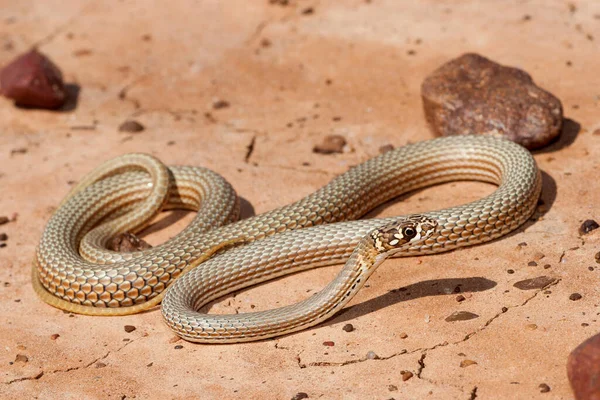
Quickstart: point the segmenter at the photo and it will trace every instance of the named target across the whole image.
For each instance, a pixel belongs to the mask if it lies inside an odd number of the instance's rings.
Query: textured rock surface
[[[310,399],[573,399],[566,371],[567,355],[582,341],[600,331],[598,317],[600,266],[594,258],[600,249],[600,228],[581,236],[578,229],[586,219],[598,220],[600,136],[591,133],[600,127],[598,56],[600,2],[579,0],[573,13],[565,2],[505,0],[501,14],[493,1],[400,2],[391,0],[291,1],[286,5],[237,0],[226,2],[102,2],[87,0],[0,1],[0,66],[37,43],[43,52],[58,61],[67,82],[77,82],[82,88],[76,110],[61,113],[15,108],[8,99],[0,99],[0,215],[17,219],[0,226],[9,239],[0,251],[0,398],[68,398],[289,399],[302,392]],[[243,197],[243,216],[264,212],[311,193],[351,166],[378,154],[383,145],[399,146],[433,137],[423,117],[419,86],[429,72],[466,51],[474,51],[530,72],[538,84],[562,99],[566,117],[582,125],[578,136],[570,123],[557,143],[534,155],[544,173],[543,202],[535,220],[506,238],[451,253],[386,261],[342,313],[314,329],[259,343],[216,346],[196,345],[179,340],[164,326],[159,311],[117,318],[97,318],[67,314],[39,302],[30,286],[30,263],[43,226],[75,181],[104,160],[128,152],[147,152],[171,164],[193,164],[211,168],[225,176]],[[335,266],[298,274],[217,300],[210,311],[228,313],[262,310],[301,301],[325,286],[340,268]],[[418,191],[369,214],[386,216],[440,208],[471,201],[492,192],[493,186],[474,182],[458,182]],[[184,228],[194,214],[167,211],[140,237],[155,246]],[[324,136],[342,134],[355,152],[326,155],[311,152]],[[547,287],[520,290],[513,284],[543,276],[557,280]],[[146,129],[139,134],[117,131],[125,120],[138,120]],[[445,318],[462,310],[479,316],[470,320],[446,322]],[[218,101],[228,101],[229,107],[213,108]],[[568,300],[573,292],[583,296],[579,301]],[[27,357],[28,362],[15,362],[18,355]],[[127,334],[125,325],[137,327]],[[551,389],[542,394],[540,384]]]
[[[562,105],[556,97],[535,85],[530,75],[526,72],[520,69],[503,66],[477,54],[470,54],[463,55],[444,64],[425,79],[422,85],[422,94],[425,116],[431,128],[437,135],[444,136],[462,134],[491,134],[504,136],[531,149],[535,149],[546,145],[559,135],[562,122]]]
[[[569,355],[567,367],[567,373],[577,400],[600,400],[600,333],[583,342]]]
[[[14,100],[17,105],[41,108],[54,109],[61,107],[67,99],[67,95],[62,78],[62,74],[58,67],[46,56],[35,50],[32,50],[19,56],[0,71],[0,89],[2,94],[6,97]]]

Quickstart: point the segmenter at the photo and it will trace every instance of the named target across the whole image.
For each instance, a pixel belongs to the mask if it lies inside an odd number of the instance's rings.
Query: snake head
[[[371,234],[375,247],[379,253],[396,252],[416,244],[423,242],[432,235],[438,225],[436,221],[428,217],[417,215],[411,215],[372,231]]]

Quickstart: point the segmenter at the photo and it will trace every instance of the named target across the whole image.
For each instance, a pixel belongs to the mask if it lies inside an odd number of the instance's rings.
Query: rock
[[[50,336],[51,340],[56,340],[61,336],[58,334],[53,334]]]
[[[212,106],[215,110],[226,108],[230,107],[230,103],[224,100],[219,100],[215,102],[214,102]]]
[[[543,383],[538,386],[540,390],[541,393],[546,393],[550,391],[551,389],[548,384]]]
[[[145,128],[142,124],[137,121],[133,120],[127,120],[120,125],[118,129],[120,132],[137,133],[143,131]]]
[[[67,94],[63,80],[61,71],[51,60],[41,53],[34,49],[18,57],[6,66],[0,72],[0,92],[6,97],[14,100],[17,105],[47,109],[56,109],[64,105],[67,99]]]
[[[342,329],[346,332],[350,332],[354,331],[354,328],[352,324],[345,324]]]
[[[388,391],[398,391],[398,387],[394,385],[390,384],[389,386],[388,384]]]
[[[323,345],[328,347],[332,347],[336,345],[335,344],[333,341],[327,341],[323,342]]]
[[[569,297],[570,300],[575,301],[580,300],[582,297],[582,295],[578,293],[572,293]]]
[[[0,241],[4,241],[8,240],[8,235],[5,233],[0,233]]]
[[[122,234],[118,235],[110,240],[108,247],[110,250],[120,252],[130,252],[139,251],[151,248],[152,246],[143,240],[139,238],[133,234],[127,232]]]
[[[449,316],[445,318],[445,321],[449,322],[462,321],[474,319],[480,317],[477,314],[465,311],[458,311],[453,313]]]
[[[581,400],[600,400],[600,333],[590,338],[589,338],[572,351],[567,360],[567,374],[576,399]]]
[[[290,399],[292,400],[301,400],[309,398],[308,394],[304,392],[299,392]]]
[[[477,362],[472,360],[466,359],[461,361],[460,366],[461,368],[465,368],[472,365],[477,365]]]
[[[412,372],[408,371],[401,371],[401,373],[402,381],[406,381],[413,377],[415,375]]]
[[[15,362],[19,362],[26,363],[29,361],[27,356],[22,354],[17,354],[16,359],[15,357]]]
[[[132,325],[125,325],[124,328],[125,332],[130,333],[136,330],[136,327]]]
[[[370,360],[379,359],[380,357],[373,351],[369,351],[366,355],[366,359]]]
[[[10,222],[10,219],[8,217],[4,216],[0,216],[0,225],[6,224],[6,223]]]
[[[524,280],[516,282],[513,286],[518,289],[522,290],[526,290],[541,289],[555,282],[555,279],[547,276],[540,276],[538,277]]]
[[[325,154],[342,153],[346,144],[346,140],[343,136],[339,135],[330,135],[325,137],[322,143],[314,146],[313,152],[321,154]]]
[[[489,134],[500,135],[521,144],[529,149],[535,149],[546,145],[559,135],[562,124],[562,104],[556,97],[535,85],[529,74],[516,68],[505,67],[477,54],[467,53],[441,66],[424,80],[421,89],[425,115],[431,129],[439,136],[474,134]]]
[[[102,362],[97,362],[95,365],[96,368],[103,368],[107,366],[107,364]]]
[[[174,346],[174,348],[175,349],[180,350],[178,349],[183,349],[183,345],[178,345]]]
[[[592,231],[600,227],[600,226],[596,221],[589,219],[585,221],[584,221],[580,228],[579,229],[579,233],[582,234],[587,234]]]

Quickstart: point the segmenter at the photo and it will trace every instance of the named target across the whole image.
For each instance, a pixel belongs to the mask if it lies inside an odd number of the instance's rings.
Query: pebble
[[[456,297],[456,301],[459,302],[461,302],[465,300],[466,299],[463,295],[459,295]]]
[[[309,398],[308,394],[304,392],[298,392],[290,399],[293,400],[300,400]]]
[[[518,289],[522,290],[526,290],[541,289],[555,282],[555,279],[547,276],[540,276],[534,278],[523,280],[516,282],[513,286]]]
[[[127,120],[120,125],[118,129],[121,132],[134,133],[138,133],[145,130],[145,129],[144,125],[143,125],[137,121],[133,120]]]
[[[439,136],[445,136],[461,134],[489,134],[503,136],[530,149],[542,147],[548,144],[559,135],[562,124],[562,106],[560,100],[548,92],[535,85],[530,75],[525,71],[501,65],[478,54],[467,53],[444,64],[425,79],[421,87],[421,92],[426,119],[432,130]]]
[[[465,368],[472,365],[476,365],[477,363],[478,362],[471,360],[467,359],[460,361],[460,366],[461,368]]]
[[[4,241],[8,240],[8,235],[5,233],[0,233],[0,241]]]
[[[125,325],[124,328],[125,332],[130,333],[136,330],[136,327],[132,325]]]
[[[586,340],[574,349],[569,356],[567,362],[567,375],[574,393],[576,399],[600,400],[600,334],[596,334]]]
[[[224,100],[219,100],[215,102],[214,102],[212,106],[215,110],[227,108],[230,106],[230,103]]]
[[[17,354],[15,360],[15,362],[19,362],[26,363],[29,361],[27,356],[22,354]]]
[[[354,328],[352,324],[345,324],[342,329],[346,332],[350,332],[354,331]]]
[[[95,365],[96,368],[103,368],[107,366],[108,365],[102,362],[97,362]]]
[[[528,262],[528,266],[536,266],[538,265],[537,262],[533,261],[529,261],[531,262]]]
[[[113,251],[122,252],[133,252],[148,249],[152,247],[152,246],[132,233],[126,232],[116,236],[110,240],[108,244],[108,248]]]
[[[61,71],[48,57],[34,49],[19,56],[3,68],[0,72],[0,90],[2,95],[15,101],[16,105],[46,109],[56,109],[61,107],[67,101],[67,94],[63,80]]]
[[[541,393],[546,393],[550,391],[551,389],[547,384],[543,383],[538,386],[540,390]]]
[[[372,351],[369,351],[366,355],[366,359],[373,360],[381,358],[374,352]]]
[[[575,301],[580,300],[583,296],[581,294],[577,293],[572,293],[569,297],[570,300]]]
[[[8,217],[4,216],[0,216],[0,225],[2,225],[7,223],[11,220]]]
[[[178,345],[174,346],[174,348],[175,349],[180,350],[178,349],[183,349],[183,345]]]
[[[398,389],[398,387],[394,385],[390,384],[389,386],[388,384],[388,391],[392,392],[393,391],[397,391]]]
[[[600,252],[596,253],[594,257],[597,264],[598,262],[600,265]]]
[[[405,339],[409,336],[404,332],[403,332],[398,336],[402,339]]]
[[[335,346],[335,343],[332,341],[327,341],[323,342],[323,345],[326,346],[331,347]]]
[[[401,373],[402,381],[406,381],[413,377],[415,375],[412,372],[408,371],[401,371]]]
[[[56,340],[61,336],[58,334],[53,334],[50,336],[51,340]]]
[[[327,135],[321,143],[313,147],[313,152],[320,154],[326,154],[343,153],[344,148],[346,145],[346,140],[343,136],[339,135]]]
[[[453,313],[449,316],[445,318],[445,321],[448,322],[464,321],[474,319],[480,317],[477,314],[465,311],[458,311]]]
[[[594,230],[599,228],[600,226],[596,221],[589,219],[585,221],[584,221],[580,227],[579,229],[579,233],[582,234],[587,234]]]

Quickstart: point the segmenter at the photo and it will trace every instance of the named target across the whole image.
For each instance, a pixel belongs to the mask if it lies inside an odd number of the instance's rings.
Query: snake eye
[[[416,233],[414,229],[409,227],[405,228],[404,228],[403,232],[403,236],[406,237],[410,238],[414,237]]]

